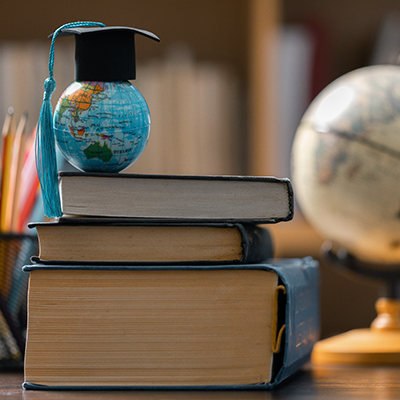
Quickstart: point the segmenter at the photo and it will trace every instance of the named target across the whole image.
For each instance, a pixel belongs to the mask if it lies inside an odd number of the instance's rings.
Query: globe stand
[[[400,265],[383,269],[377,265],[363,262],[341,248],[335,252],[331,243],[326,241],[321,248],[322,257],[347,275],[362,275],[380,280],[382,284],[382,292],[376,303],[377,316],[368,329],[355,329],[333,337],[319,341],[315,346],[312,355],[312,361],[317,364],[400,364]]]

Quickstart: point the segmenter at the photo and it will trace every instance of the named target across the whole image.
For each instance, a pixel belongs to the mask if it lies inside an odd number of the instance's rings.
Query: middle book
[[[37,230],[39,242],[39,257],[33,257],[32,261],[43,263],[105,263],[176,264],[195,264],[218,263],[232,264],[239,263],[255,263],[268,260],[273,257],[273,243],[268,228],[251,223],[215,223],[201,222],[191,223],[150,219],[108,218],[76,218],[67,217],[61,218],[56,222],[36,223],[28,225]]]

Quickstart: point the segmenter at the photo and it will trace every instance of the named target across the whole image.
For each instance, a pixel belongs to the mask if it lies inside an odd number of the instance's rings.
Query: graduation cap
[[[53,76],[54,54],[54,46],[56,37],[74,35],[76,44],[75,59],[75,81],[92,81],[115,82],[131,80],[136,78],[135,34],[139,34],[154,40],[159,41],[158,37],[152,33],[144,30],[134,28],[117,26],[107,27],[103,23],[86,21],[79,21],[66,24],[62,26],[49,36],[52,40],[50,48],[49,61],[49,75],[44,84],[45,91],[37,129],[36,142],[36,167],[41,187],[45,215],[49,217],[58,217],[62,215],[57,173],[56,151],[51,102],[51,96],[56,86]]]
[[[74,27],[61,29],[58,37],[70,35],[75,35],[75,80],[80,81],[117,81],[132,80],[136,78],[135,34],[139,34],[154,40],[159,41],[160,39],[153,33],[143,30],[134,28],[117,26],[105,27],[107,26],[97,26],[93,27]]]

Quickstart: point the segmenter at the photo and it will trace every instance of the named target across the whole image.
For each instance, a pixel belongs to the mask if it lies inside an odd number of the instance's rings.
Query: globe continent
[[[151,122],[149,110],[146,102],[141,93],[129,82],[102,82],[85,81],[72,83],[64,92],[55,107],[54,120],[56,142],[63,156],[75,167],[82,171],[89,172],[118,172],[128,167],[137,160],[142,153],[148,141]]]
[[[398,264],[400,260],[400,66],[372,66],[353,71],[343,76],[332,83],[316,97],[304,115],[297,130],[292,151],[292,178],[296,196],[299,205],[306,218],[323,236],[339,244],[361,260],[378,264]]]

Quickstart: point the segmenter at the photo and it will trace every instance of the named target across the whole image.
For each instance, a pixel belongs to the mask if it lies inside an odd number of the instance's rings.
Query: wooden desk
[[[22,373],[0,372],[0,398],[7,398],[7,400],[45,400],[49,399],[56,400],[72,399],[77,400],[99,399],[120,400],[130,399],[137,400],[244,400],[343,400],[389,400],[400,399],[400,367],[317,367],[307,366],[304,370],[280,387],[272,391],[248,391],[244,392],[232,391],[211,392],[171,391],[138,391],[124,392],[120,391],[108,392],[76,392],[24,391],[21,387],[23,379]]]

